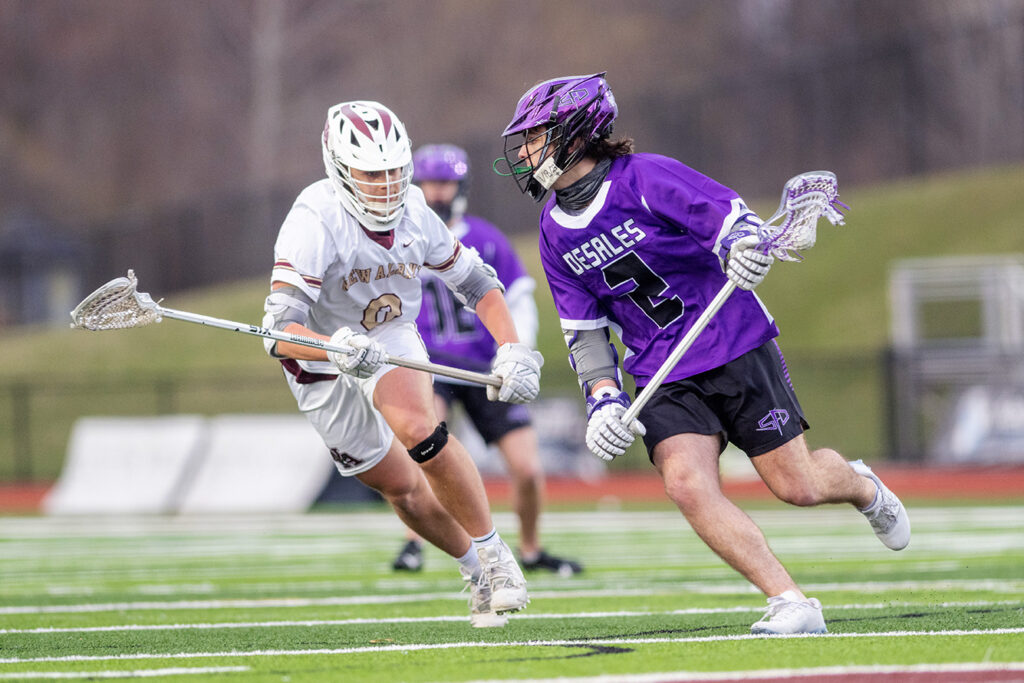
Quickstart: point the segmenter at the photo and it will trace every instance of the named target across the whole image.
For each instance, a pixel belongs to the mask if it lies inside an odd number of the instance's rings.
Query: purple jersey
[[[634,154],[615,159],[597,196],[583,213],[575,217],[558,208],[552,196],[540,217],[540,255],[563,329],[582,330],[611,326],[628,350],[622,366],[635,378],[638,386],[644,386],[727,281],[717,254],[721,241],[740,217],[752,215],[738,194],[675,160],[654,154]],[[674,381],[723,365],[779,335],[773,319],[754,293],[737,289],[665,380]]]
[[[488,372],[496,349],[494,339],[476,315],[461,305],[441,279],[430,274],[421,274],[423,302],[416,322],[432,361],[448,365],[476,371]],[[500,281],[510,291],[515,281],[529,276],[506,238],[496,226],[479,217],[467,216],[451,229],[465,248],[475,248],[484,262],[494,268]]]

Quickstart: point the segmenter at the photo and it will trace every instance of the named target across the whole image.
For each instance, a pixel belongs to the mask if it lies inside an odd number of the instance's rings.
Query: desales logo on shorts
[[[766,414],[758,423],[758,431],[777,431],[782,435],[782,426],[788,423],[789,419],[788,411],[784,409],[773,409]]]

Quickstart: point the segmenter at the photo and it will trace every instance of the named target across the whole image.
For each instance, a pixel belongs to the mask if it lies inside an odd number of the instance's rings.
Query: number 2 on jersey
[[[668,288],[667,283],[658,275],[634,252],[629,252],[620,258],[605,265],[602,270],[605,281],[609,288],[613,289],[632,280],[636,286],[627,296],[653,321],[661,328],[665,328],[680,317],[684,311],[684,305],[677,295],[664,299],[664,294]],[[653,303],[655,298],[663,299],[657,303]]]

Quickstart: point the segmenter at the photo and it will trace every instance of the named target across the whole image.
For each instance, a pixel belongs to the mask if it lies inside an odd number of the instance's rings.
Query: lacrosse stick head
[[[849,208],[838,200],[838,186],[835,174],[828,171],[816,171],[797,175],[786,182],[778,210],[757,229],[761,250],[783,261],[797,261],[803,259],[799,252],[813,247],[816,240],[816,230],[818,219],[824,217],[835,226],[845,224],[839,208]],[[777,219],[783,219],[779,225],[773,225]]]
[[[161,320],[161,311],[159,305],[153,301],[149,294],[136,291],[137,281],[133,271],[129,270],[126,277],[116,278],[103,285],[88,296],[71,312],[71,328],[83,328],[93,331],[141,327]]]

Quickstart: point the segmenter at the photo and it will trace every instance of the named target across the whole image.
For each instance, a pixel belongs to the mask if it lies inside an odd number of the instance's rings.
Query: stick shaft
[[[346,352],[345,348],[317,338],[292,334],[250,324],[241,323],[162,307],[158,307],[161,315],[168,318],[210,326],[242,333],[329,351]],[[385,362],[389,364],[479,384],[500,387],[502,383],[498,377],[447,366],[387,355]]]
[[[628,425],[635,419],[639,412],[697,338],[703,331],[736,288],[730,280],[720,290],[705,310],[664,362],[646,386],[643,392],[622,416],[623,423]],[[762,244],[771,242],[778,235],[770,233],[765,234],[765,229],[778,219],[784,217],[788,220],[795,209],[789,204],[791,188],[806,180],[819,179],[829,183],[833,190],[830,202],[838,197],[836,185],[835,175],[827,171],[821,171],[800,174],[789,179],[784,186],[779,206],[775,213],[761,224],[757,231]],[[811,238],[808,246],[814,245],[813,230],[823,212],[830,210],[831,203],[815,207],[817,211],[812,215],[807,215],[802,219],[809,225]],[[792,226],[784,223],[779,232],[787,232]],[[836,224],[836,217],[825,214],[832,223]],[[780,260],[795,260],[780,255]]]
[[[650,399],[653,394],[661,385],[666,377],[678,363],[736,288],[734,282],[730,281],[722,287],[708,306],[669,355],[638,397],[622,416],[622,422],[627,425],[631,423]]]

